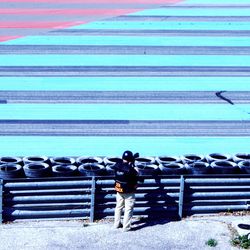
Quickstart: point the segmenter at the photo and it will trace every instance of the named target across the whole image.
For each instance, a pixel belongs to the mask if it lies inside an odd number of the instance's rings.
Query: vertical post
[[[0,224],[2,224],[3,219],[2,215],[3,209],[3,181],[4,180],[0,179]]]
[[[183,176],[184,175],[181,175],[180,182],[179,200],[179,209],[178,214],[180,219],[182,219],[183,215],[183,208],[184,194],[185,180]]]
[[[95,206],[95,197],[96,181],[94,175],[92,178],[91,193],[91,197],[90,212],[90,222],[92,223],[94,222]]]

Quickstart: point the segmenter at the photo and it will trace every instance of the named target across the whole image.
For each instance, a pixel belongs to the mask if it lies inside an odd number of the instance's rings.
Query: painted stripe
[[[173,16],[222,16],[250,16],[250,11],[249,7],[244,9],[235,7],[230,9],[226,8],[217,8],[219,9],[213,8],[194,8],[196,7],[190,8],[177,8],[171,7],[169,8],[149,9],[141,11],[137,13],[128,14],[132,16],[134,15],[139,16],[148,16],[146,15],[153,16],[164,16],[168,17]]]
[[[140,152],[140,156],[178,155],[181,155],[189,153],[200,154],[207,154],[217,152],[231,154],[246,152],[250,152],[250,137],[168,137],[134,137],[84,137],[78,136],[74,137],[34,136],[0,136],[1,146],[1,155],[16,155],[23,156],[32,155],[75,156],[114,156],[121,155],[125,150],[129,149],[135,152]]]
[[[238,5],[245,4],[250,4],[250,0],[242,0],[238,1],[232,0],[185,0],[185,4],[200,4],[204,5],[209,4],[221,5],[225,4],[223,5],[230,4]]]
[[[21,119],[25,120],[29,119],[48,120],[48,119],[55,120],[96,120],[142,120],[249,120],[250,116],[244,111],[249,109],[250,105],[237,105],[237,109],[233,105],[224,104],[187,104],[183,105],[177,104],[118,104],[120,105],[112,104],[64,104],[10,104],[1,106],[0,115],[1,119]],[[243,106],[244,110],[239,109]]]
[[[233,66],[243,67],[250,66],[250,56],[243,56],[209,55],[205,56],[189,55],[172,55],[166,56],[156,55],[145,55],[141,56],[133,55],[133,61],[131,56],[123,55],[0,55],[0,66],[69,66],[173,66],[226,66]]]
[[[20,37],[18,36],[1,36],[0,34],[0,42],[4,42],[12,39],[16,39]]]
[[[27,22],[17,22],[11,21],[13,22],[0,22],[0,27],[1,29],[5,28],[12,29],[20,29],[35,28],[39,29],[58,28],[64,28],[76,25],[80,23],[84,23],[79,21],[73,22],[70,21],[66,22],[49,22],[43,21],[37,22],[39,21]]]
[[[119,15],[133,12],[138,11],[140,11],[140,9],[23,9],[17,8],[19,9],[0,9],[0,14],[3,15],[54,15],[62,15],[64,16],[71,15]],[[49,17],[46,18],[49,19]]]
[[[82,3],[87,4],[85,3],[93,4],[104,3],[117,4],[117,1],[111,0],[71,0],[70,2],[71,4],[78,3]],[[123,4],[134,3],[143,4],[152,3],[152,1],[150,0],[119,0],[119,4]],[[153,3],[156,4],[172,4],[180,2],[183,2],[180,0],[154,0]],[[34,1],[32,0],[8,0],[9,3],[13,3],[11,2],[18,3],[34,3]],[[53,0],[36,0],[36,3],[54,3],[56,2]],[[67,0],[57,0],[56,3],[60,4],[65,3],[69,3],[69,1]],[[5,0],[0,0],[0,3],[4,3],[7,1]]]
[[[117,36],[71,36],[73,35],[65,36],[61,35],[60,39],[56,36],[33,36],[20,38],[16,40],[8,41],[1,44],[10,45],[97,45],[101,46],[110,45],[118,45],[141,46],[139,45],[148,46],[239,46],[237,47],[246,46],[250,46],[249,37],[217,37],[216,39],[213,37],[196,36],[190,37],[184,37],[180,38],[175,36],[155,36],[151,36],[146,37],[140,36],[129,36],[131,37],[115,35]]]
[[[231,77],[140,77],[89,77],[69,77],[71,78],[63,77],[0,77],[0,90],[8,91],[33,91],[98,91],[162,91],[224,91],[250,91],[250,77],[235,77],[229,76]]]
[[[142,29],[158,30],[159,28],[163,30],[176,30],[174,29],[183,30],[250,30],[250,22],[212,22],[214,23],[208,22],[168,22],[164,21],[160,22],[145,22],[147,21],[141,22],[114,22],[110,21],[108,22],[103,21],[101,22],[92,22],[87,24],[76,26],[75,25],[74,29],[125,29]]]

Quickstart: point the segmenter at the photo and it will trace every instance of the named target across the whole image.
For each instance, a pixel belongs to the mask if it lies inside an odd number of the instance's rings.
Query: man
[[[135,192],[137,187],[138,177],[138,172],[134,165],[134,159],[140,155],[138,153],[134,155],[131,151],[125,151],[122,157],[122,161],[117,163],[114,167],[115,171],[115,190],[117,191],[116,200],[115,217],[114,224],[114,228],[119,228],[123,227],[123,231],[126,232],[131,229],[131,222],[133,214],[133,210],[135,202]],[[123,226],[121,222],[121,217],[123,208],[125,208],[124,215]]]

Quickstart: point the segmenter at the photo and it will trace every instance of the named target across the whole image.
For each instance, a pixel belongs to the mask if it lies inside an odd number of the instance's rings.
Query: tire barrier
[[[5,164],[9,163],[23,165],[23,162],[21,158],[17,157],[11,157],[5,156],[7,157],[0,157],[0,164]]]
[[[103,159],[99,157],[89,157],[81,156],[83,157],[78,157],[76,160],[76,164],[79,166],[83,164],[90,163],[94,163],[101,164],[103,163]]]
[[[107,165],[106,168],[106,174],[109,176],[114,176],[115,175],[115,171],[114,168],[115,164],[111,165]]]
[[[156,157],[155,160],[156,161],[158,165],[163,164],[177,163],[181,162],[181,161],[180,157],[174,156],[158,156],[160,157]]]
[[[87,163],[80,165],[78,168],[79,171],[81,175],[86,176],[101,176],[105,175],[105,167],[103,165],[96,163]]]
[[[76,166],[74,165],[60,164],[62,165],[56,165],[52,167],[52,175],[56,177],[61,177],[76,176],[78,172],[77,170],[78,170]]]
[[[204,162],[192,162],[194,163],[185,164],[186,172],[188,174],[196,175],[201,174],[210,174],[211,172],[211,168],[209,164],[210,163]]]
[[[237,174],[239,171],[238,165],[235,163],[230,161],[226,161],[225,160],[221,161],[215,161],[211,163],[211,168],[213,173],[216,174]]]
[[[45,163],[49,164],[50,162],[48,157],[46,156],[26,156],[28,157],[24,157],[23,160],[24,164],[35,163]]]
[[[214,161],[227,161],[231,159],[231,156],[226,154],[213,153],[206,156],[206,158],[207,162],[210,163]]]
[[[250,154],[246,153],[237,153],[239,154],[235,154],[233,157],[233,161],[236,163],[240,162],[241,161],[250,161]]]
[[[112,166],[119,162],[122,162],[122,158],[118,157],[105,157],[103,161],[105,166]]]
[[[40,162],[31,162],[31,163],[24,165],[23,169],[26,177],[33,178],[47,177],[51,176],[51,170],[50,166],[46,163]]]
[[[153,157],[139,157],[135,159],[135,166],[136,166],[143,163],[144,164],[154,164],[155,162],[155,158]]]
[[[203,161],[205,160],[205,156],[201,155],[192,154],[189,154],[181,156],[181,159],[183,164],[188,163],[186,164],[197,162]]]
[[[50,158],[50,161],[52,166],[59,165],[74,165],[76,162],[74,158],[72,157],[52,157],[54,158]]]
[[[24,176],[23,173],[23,169],[21,165],[12,163],[7,163],[5,164],[1,164],[0,167],[0,178],[4,179],[19,178]]]
[[[238,163],[239,169],[240,167],[240,172],[244,174],[250,174],[250,161],[242,161]]]
[[[216,153],[213,153],[205,156],[196,154],[187,154],[180,156],[172,156],[166,155],[154,157],[137,157],[135,161],[135,166],[140,166],[139,169],[140,175],[149,174],[151,170],[152,175],[158,174],[161,175],[175,175],[189,174],[193,175],[210,174],[236,174],[234,173],[250,174],[248,168],[247,161],[250,161],[250,153],[240,153],[232,155]],[[32,170],[23,167],[23,174],[13,175],[8,175],[8,178],[18,178],[21,176],[30,178],[47,177],[52,176],[63,177],[63,173],[65,173],[65,177],[73,175],[95,176],[99,175],[112,176],[114,175],[114,166],[117,162],[122,161],[121,157],[114,156],[112,157],[91,157],[87,156],[75,157],[57,157],[37,156],[15,157],[2,156],[0,159],[0,165],[9,164],[27,165],[32,163],[36,165],[31,165]],[[76,172],[71,173],[72,167],[65,167],[58,170],[52,171],[52,167],[57,165],[75,165],[77,168]],[[96,168],[96,166],[101,165],[96,169],[88,169],[92,164]],[[44,167],[41,163],[45,163],[49,165],[48,169]],[[85,167],[78,168],[81,166],[87,164],[86,170]],[[244,161],[241,165],[237,165]],[[28,171],[27,175],[24,173]]]
[[[142,176],[154,176],[158,174],[159,172],[159,166],[154,164],[148,163],[150,164],[146,163],[147,164],[143,163],[139,163],[141,164],[137,164],[136,166],[139,172],[139,175]]]
[[[163,165],[164,164],[159,165],[160,173],[160,174],[169,175],[180,175],[185,173],[185,169],[183,164],[181,163],[169,163],[171,164],[167,164]]]

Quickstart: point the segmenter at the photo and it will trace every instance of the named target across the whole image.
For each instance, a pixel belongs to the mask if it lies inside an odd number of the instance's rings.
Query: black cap
[[[124,152],[122,156],[122,159],[128,161],[129,162],[133,162],[134,160],[134,156],[132,152],[128,150]]]

